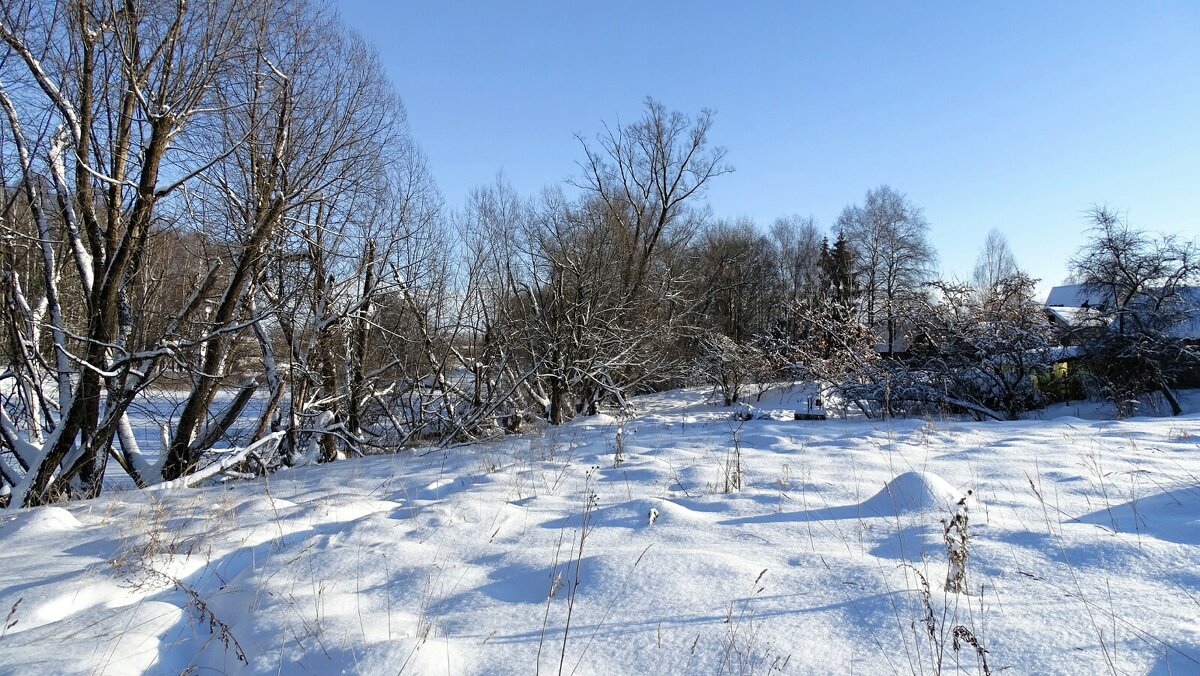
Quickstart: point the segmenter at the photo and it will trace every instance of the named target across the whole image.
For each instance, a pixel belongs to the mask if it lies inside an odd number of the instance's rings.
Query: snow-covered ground
[[[991,673],[1200,673],[1200,415],[1093,422],[1070,416],[1017,422],[732,420],[729,410],[705,403],[706,391],[688,390],[637,400],[641,415],[623,423],[623,462],[614,467],[619,421],[603,415],[494,443],[344,462],[281,472],[267,481],[193,490],[114,492],[94,501],[35,509],[0,518],[0,673],[492,673],[506,674],[933,673],[983,673],[971,636],[984,649]],[[968,595],[943,592],[948,560],[940,521],[969,489]],[[798,408],[799,393],[774,393],[756,407]]]

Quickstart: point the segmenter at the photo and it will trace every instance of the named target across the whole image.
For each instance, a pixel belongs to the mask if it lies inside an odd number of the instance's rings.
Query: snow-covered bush
[[[878,410],[888,415],[963,412],[982,418],[1014,419],[1023,412],[1040,407],[1046,401],[1037,379],[1053,373],[1054,353],[1053,330],[1032,298],[1036,281],[1021,273],[1005,279],[981,298],[971,286],[939,282],[929,284],[930,293],[911,307],[909,350],[901,356],[864,363],[843,386],[844,395],[868,411]]]
[[[701,338],[696,365],[699,373],[705,380],[720,390],[724,406],[731,406],[739,401],[743,387],[753,378],[762,374],[764,361],[761,351],[751,345],[739,345],[727,336],[717,333],[710,333]]]

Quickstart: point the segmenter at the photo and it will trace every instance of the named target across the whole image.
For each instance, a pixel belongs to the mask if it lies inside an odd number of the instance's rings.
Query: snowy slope
[[[981,673],[975,650],[964,638],[953,648],[954,627],[963,626],[985,650],[992,673],[1200,673],[1200,416],[1089,422],[1074,418],[1016,422],[732,420],[728,410],[705,403],[705,392],[690,390],[641,399],[639,416],[623,423],[624,462],[613,467],[618,421],[603,415],[496,443],[345,462],[278,473],[266,482],[191,490],[113,493],[97,500],[0,517],[0,632],[0,673],[372,673],[756,673],[937,673]],[[969,595],[942,592],[947,566],[941,521],[970,488]],[[755,407],[796,407],[775,393]],[[922,601],[922,576],[930,584],[929,607]]]

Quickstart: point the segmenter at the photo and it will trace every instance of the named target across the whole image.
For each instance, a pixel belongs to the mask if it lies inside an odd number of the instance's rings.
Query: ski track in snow
[[[642,414],[623,423],[624,463],[613,465],[617,419],[603,415],[521,436],[419,455],[411,452],[280,472],[265,481],[152,493],[118,490],[92,501],[34,509],[0,519],[0,673],[382,673],[577,673],[935,673],[981,673],[973,647],[952,648],[953,627],[963,625],[985,646],[992,673],[1200,673],[1200,415],[1092,422],[1073,417],[998,423],[933,420],[736,421],[701,390],[683,390],[635,400]],[[969,596],[943,593],[947,564],[941,523],[970,489]],[[761,410],[797,408],[800,393],[774,391],[753,406]],[[919,572],[930,584],[936,637],[926,634]],[[735,447],[741,449],[742,491],[724,492]]]

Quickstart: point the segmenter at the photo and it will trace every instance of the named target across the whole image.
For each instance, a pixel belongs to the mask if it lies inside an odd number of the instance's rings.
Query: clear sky
[[[1200,236],[1200,2],[860,2],[555,1],[503,2],[340,0],[343,19],[375,45],[408,110],[410,123],[450,207],[461,206],[469,188],[491,182],[500,170],[526,195],[574,175],[581,154],[574,132],[592,136],[606,122],[635,120],[647,94],[681,111],[716,110],[712,139],[727,149],[736,173],[715,179],[707,198],[716,216],[750,216],[763,228],[783,214],[814,215],[824,229],[870,188],[889,183],[925,210],[944,275],[967,278],[989,228],[1006,233],[1019,264],[1050,286],[1066,276],[1066,259],[1083,243],[1083,211],[1094,203],[1109,203],[1145,229]]]

